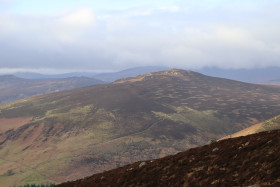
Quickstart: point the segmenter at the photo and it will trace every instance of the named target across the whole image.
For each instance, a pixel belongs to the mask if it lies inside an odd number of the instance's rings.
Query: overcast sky
[[[11,73],[17,71],[28,71],[46,73],[57,73],[77,71],[91,71],[95,72],[116,71],[137,66],[164,66],[182,68],[199,68],[207,66],[214,66],[224,68],[257,68],[273,66],[280,66],[280,0],[143,0],[139,1],[133,0],[9,0],[0,0],[0,73]]]

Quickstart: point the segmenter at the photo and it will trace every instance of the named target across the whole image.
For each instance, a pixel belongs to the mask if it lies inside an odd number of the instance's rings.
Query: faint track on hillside
[[[97,146],[104,144],[105,144],[116,141],[117,140],[131,136],[137,135],[142,133],[148,130],[156,124],[157,124],[163,121],[165,119],[160,119],[160,120],[155,122],[150,125],[147,126],[149,127],[144,128],[144,129],[134,133],[130,134],[115,138],[111,140],[97,144],[95,145]]]
[[[36,169],[31,167],[26,164],[20,163],[18,161],[14,161],[1,158],[0,159],[1,160],[6,162],[10,162],[15,163],[21,166],[29,169],[37,173],[42,176],[46,179],[50,181],[55,181],[49,178],[45,175],[40,172]],[[56,180],[55,182],[57,182]]]
[[[125,138],[136,135],[140,134],[148,130],[154,126],[155,125],[163,121],[165,119],[161,119],[157,121],[153,123],[152,123],[145,128],[137,132],[123,136],[112,139],[105,142],[103,142],[96,144],[92,145],[92,147],[99,147],[104,146],[104,144],[112,143],[112,142],[120,140],[124,138]],[[82,155],[84,154],[82,153],[80,154],[78,154],[71,156],[64,157],[64,159],[67,158],[77,158]],[[76,151],[72,151],[70,152],[74,152]],[[61,159],[56,159],[59,160]]]

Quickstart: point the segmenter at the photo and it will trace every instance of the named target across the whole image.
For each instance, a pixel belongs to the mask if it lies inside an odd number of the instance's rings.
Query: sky
[[[189,69],[190,68],[217,67],[226,69],[251,68],[259,68],[280,66],[280,0],[274,0],[149,0],[143,0],[139,1],[131,0],[50,0],[0,0],[0,73],[29,72],[47,73],[86,72],[105,72],[116,71],[139,66],[162,66]]]

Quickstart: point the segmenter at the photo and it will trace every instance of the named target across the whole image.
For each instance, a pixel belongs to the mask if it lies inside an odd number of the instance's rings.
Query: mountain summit
[[[169,69],[171,70],[155,72],[142,75],[141,75],[134,77],[130,78],[132,77],[116,80],[115,83],[133,82],[140,81],[141,81],[153,79],[163,79],[172,77],[175,78],[180,78],[183,80],[187,80],[192,78],[196,76],[203,75],[192,71],[176,69]]]

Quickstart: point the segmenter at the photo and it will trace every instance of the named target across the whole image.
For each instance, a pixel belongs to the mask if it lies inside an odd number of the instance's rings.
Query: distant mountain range
[[[280,79],[275,79],[277,80],[271,80],[266,83],[270,84],[275,85],[280,85]]]
[[[17,77],[13,75],[2,75],[0,78],[0,104],[3,104],[17,100],[22,99],[36,95],[46,94],[48,93],[68,90],[76,88],[104,83],[103,81],[91,78],[83,77],[73,77],[60,79],[46,80],[25,79]]]
[[[108,73],[98,74],[93,76],[93,77],[107,82],[111,82],[115,81],[119,79],[131,77],[134,77],[143,74],[154,72],[162,71],[170,69],[170,68],[165,67],[147,66],[145,67],[139,67],[128,69],[118,72]]]
[[[67,78],[72,77],[89,77],[94,78],[92,77],[98,74],[96,73],[78,72],[67,73],[61,74],[44,74],[29,72],[17,72],[19,73],[14,73],[13,75],[20,78],[28,79],[45,80],[51,80]]]
[[[280,148],[279,144],[280,140],[280,130],[264,132],[248,136],[225,140],[209,144],[202,147],[194,148],[187,151],[163,158],[154,160],[142,161],[127,165],[123,167],[101,173],[75,181],[57,185],[57,187],[77,187],[100,186],[109,186],[113,187],[120,186],[124,187],[133,186],[170,186],[179,187],[183,186],[187,187],[200,186],[250,186],[254,187],[263,186],[280,186],[280,175],[279,171],[280,161]]]
[[[46,75],[37,73],[33,73],[25,72],[15,73],[14,75],[21,78],[30,79],[40,79],[47,80],[63,78],[74,77],[88,77],[93,78],[104,81],[105,82],[112,82],[118,79],[130,77],[134,77],[142,74],[171,69],[166,67],[150,66],[146,66],[144,67],[140,67],[132,68],[124,70],[117,72],[103,73],[99,73],[79,72],[75,72],[62,74],[50,75]]]
[[[206,75],[231,79],[234,80],[251,83],[262,83],[279,84],[280,81],[276,82],[275,80],[280,80],[280,67],[273,67],[261,68],[241,69],[224,69],[213,67],[207,67],[209,68],[205,68],[194,70]]]
[[[190,71],[171,69],[171,70],[145,74],[130,78],[121,79],[109,84],[90,86],[67,91],[37,96],[0,106],[0,182],[8,187],[17,184],[52,182],[61,182],[85,177],[91,173],[95,173],[114,168],[137,161],[157,158],[176,153],[200,145],[206,144],[213,139],[218,139],[280,114],[280,86],[250,84],[226,79],[212,77]]]
[[[247,69],[223,69],[215,67],[207,67],[203,68],[197,69],[192,69],[192,70],[206,75],[234,80],[251,83],[257,83],[280,84],[280,67],[255,68]],[[137,76],[141,74],[166,70],[171,69],[167,67],[153,66],[146,66],[144,67],[137,67],[117,72],[105,73],[98,73],[76,72],[64,74],[52,75],[45,75],[33,73],[16,73],[15,75],[22,78],[31,79],[52,79],[72,77],[77,77],[82,76],[94,78],[107,82],[112,82],[118,79]]]

